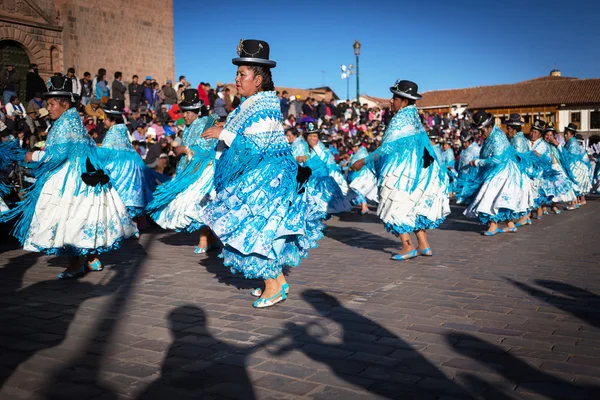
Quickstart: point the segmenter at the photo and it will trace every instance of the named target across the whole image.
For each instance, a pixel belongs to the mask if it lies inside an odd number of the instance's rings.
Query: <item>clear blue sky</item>
[[[346,98],[346,83],[340,79],[340,65],[355,63],[352,46],[356,38],[362,43],[360,62],[360,93],[381,97],[389,97],[389,88],[397,78],[417,81],[421,91],[515,82],[546,75],[556,64],[565,76],[584,78],[600,77],[600,1],[596,0],[523,0],[493,1],[449,0],[439,1],[427,0],[397,1],[279,0],[174,0],[176,78],[183,74],[195,85],[201,81],[209,81],[213,86],[218,82],[233,82],[236,67],[231,64],[240,38],[265,40],[271,45],[271,58],[279,63],[273,71],[275,84],[281,86],[307,88],[325,85],[332,87],[341,98]],[[355,96],[355,76],[350,85],[351,98]]]

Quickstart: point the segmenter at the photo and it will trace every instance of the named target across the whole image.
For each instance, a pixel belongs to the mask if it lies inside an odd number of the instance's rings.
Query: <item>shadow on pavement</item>
[[[206,268],[207,272],[212,273],[219,283],[223,283],[229,286],[233,286],[239,290],[244,290],[263,287],[264,283],[260,280],[256,279],[245,279],[242,274],[235,274],[231,272],[229,268],[223,265],[223,259],[219,257],[219,251],[209,251],[204,257],[200,259],[199,264]],[[283,272],[286,276],[288,271],[287,270]]]
[[[325,236],[332,239],[352,247],[380,251],[389,254],[394,254],[394,252],[385,249],[392,248],[397,249],[401,247],[401,242],[398,240],[394,240],[392,235],[390,233],[388,238],[372,234],[363,230],[351,227],[341,227],[328,225],[324,231]]]
[[[303,333],[290,338],[291,342],[274,351],[275,356],[294,351],[299,351],[314,360],[324,364],[339,378],[372,394],[392,399],[434,399],[442,395],[464,399],[473,398],[469,393],[450,379],[426,359],[408,343],[376,322],[345,307],[334,297],[320,290],[304,290],[301,296],[323,316],[341,325],[343,330],[340,344],[331,344],[324,340],[321,334],[312,333],[315,324],[297,325],[293,323],[286,324],[286,330]],[[385,338],[385,343],[374,342],[374,335],[363,335],[355,331],[357,326],[372,326],[377,335]],[[420,386],[424,378],[435,381],[435,386]],[[364,363],[371,364],[365,370]],[[355,353],[348,358],[348,353]]]
[[[600,296],[589,291],[572,285],[556,281],[548,280],[535,280],[536,285],[548,290],[541,290],[524,283],[513,280],[509,278],[503,278],[507,281],[530,295],[551,305],[567,312],[593,326],[600,327]]]
[[[447,335],[448,342],[454,345],[454,350],[463,355],[474,359],[514,384],[518,385],[519,391],[540,395],[550,399],[600,399],[600,387],[582,384],[578,386],[572,382],[544,372],[505,352],[504,349],[482,340],[470,334],[453,332]],[[461,377],[467,381],[467,386],[472,385],[480,387],[489,384],[471,374],[465,374]],[[484,393],[484,398],[497,398],[490,395],[496,391],[493,387],[491,392]],[[481,354],[473,357],[474,350]]]
[[[109,270],[117,273],[103,286],[92,287],[92,289],[102,289],[98,292],[107,295],[112,294],[112,297],[89,330],[90,334],[80,352],[73,351],[76,355],[70,359],[67,365],[58,369],[50,375],[44,388],[39,392],[44,399],[62,399],[65,395],[65,382],[71,384],[70,388],[77,388],[77,397],[88,398],[100,396],[104,399],[119,399],[118,395],[107,383],[103,382],[100,376],[101,365],[104,359],[104,355],[114,338],[117,325],[124,315],[128,300],[134,289],[147,253],[140,243],[132,240],[127,243],[131,244],[125,249],[129,257],[123,262],[123,254],[112,254],[111,258],[121,259]],[[131,255],[135,255],[139,257],[134,263],[130,263]],[[103,259],[109,258],[107,254]]]

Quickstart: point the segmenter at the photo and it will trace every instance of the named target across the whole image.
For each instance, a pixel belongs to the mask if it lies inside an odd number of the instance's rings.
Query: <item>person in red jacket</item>
[[[203,100],[204,104],[208,105],[209,104],[210,104],[208,96],[208,91],[210,88],[210,84],[202,82],[200,82],[197,89],[199,98]]]

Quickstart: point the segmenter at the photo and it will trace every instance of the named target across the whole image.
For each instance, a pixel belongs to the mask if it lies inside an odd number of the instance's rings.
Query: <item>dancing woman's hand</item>
[[[214,126],[212,127],[207,129],[202,133],[201,137],[205,139],[218,139],[224,127],[220,126]]]

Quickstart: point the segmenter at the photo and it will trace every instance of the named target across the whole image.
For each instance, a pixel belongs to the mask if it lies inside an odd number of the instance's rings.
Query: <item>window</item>
[[[577,129],[579,129],[581,125],[581,112],[571,112],[570,115],[570,122],[576,125],[577,127]]]
[[[590,129],[600,129],[600,110],[595,110],[590,113]]]

